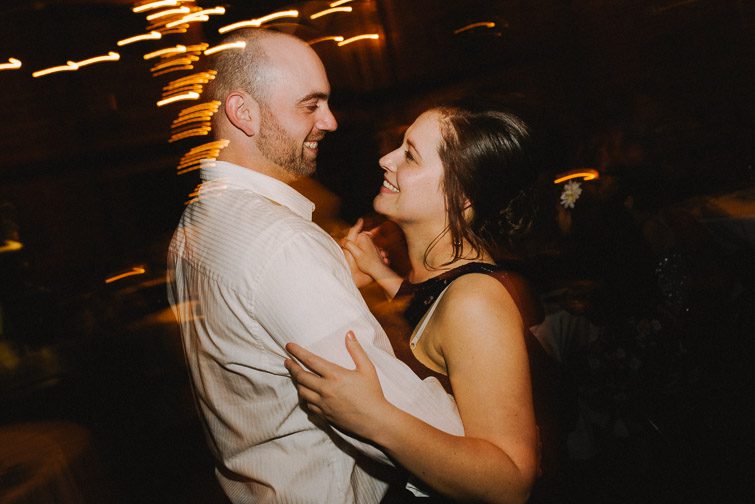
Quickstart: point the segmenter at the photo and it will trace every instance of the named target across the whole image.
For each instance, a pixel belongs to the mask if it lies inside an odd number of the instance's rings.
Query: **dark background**
[[[327,2],[238,1],[226,3],[227,14],[181,34],[117,49],[115,41],[144,32],[144,16],[131,13],[132,2],[121,0],[4,0],[0,6],[0,63],[12,56],[23,61],[22,69],[0,72],[0,198],[5,238],[17,233],[23,251],[0,254],[0,289],[5,313],[0,341],[26,360],[13,374],[5,368],[2,414],[6,423],[45,418],[66,418],[92,428],[117,496],[122,502],[210,502],[218,497],[186,382],[180,344],[167,312],[163,279],[165,250],[188,194],[198,182],[197,172],[176,176],[175,165],[196,140],[168,144],[170,123],[182,105],[155,107],[168,76],[152,78],[142,54],[168,45],[215,40],[218,26],[295,6],[306,16],[327,7]],[[753,186],[755,3],[744,0],[503,0],[354,0],[352,14],[336,14],[316,20],[273,25],[309,40],[321,35],[379,33],[382,39],[338,47],[330,42],[314,45],[328,69],[333,89],[332,106],[340,127],[322,143],[317,179],[340,199],[340,216],[348,222],[368,212],[381,178],[376,159],[394,145],[396,132],[428,104],[469,94],[490,97],[523,113],[541,132],[546,173],[604,164],[607,139],[617,132],[640,149],[645,184],[664,205]],[[735,493],[739,483],[734,454],[750,433],[722,420],[744,391],[714,403],[706,394],[693,415],[696,426],[654,459],[641,459],[654,470],[629,480],[635,490],[620,489],[608,502],[694,502]],[[34,79],[31,71],[110,52],[119,51],[122,60]],[[106,285],[105,278],[141,264],[148,271],[141,277]],[[494,21],[497,26],[454,34],[454,30],[477,21]],[[611,157],[631,166],[632,150]],[[745,385],[734,380],[725,386],[738,390]],[[646,482],[656,493],[639,491]]]

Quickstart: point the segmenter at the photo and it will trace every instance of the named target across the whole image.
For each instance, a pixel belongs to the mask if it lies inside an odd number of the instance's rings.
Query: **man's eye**
[[[304,107],[309,111],[312,112],[316,111],[319,107],[319,104],[309,104]]]
[[[408,161],[414,161],[414,157],[412,155],[409,150],[405,150],[404,153],[405,159]]]

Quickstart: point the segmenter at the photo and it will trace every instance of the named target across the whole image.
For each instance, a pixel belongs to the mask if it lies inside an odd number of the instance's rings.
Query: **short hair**
[[[215,78],[209,82],[206,88],[206,96],[211,100],[217,100],[223,103],[230,92],[236,89],[241,89],[247,92],[257,101],[264,104],[269,96],[269,71],[271,59],[262,46],[261,41],[275,37],[285,35],[277,32],[261,29],[249,29],[229,35],[221,43],[246,42],[246,46],[242,50],[232,49],[218,52],[211,56],[209,63],[211,68],[217,72]]]
[[[498,110],[476,110],[459,106],[444,106],[433,109],[440,113],[441,142],[438,151],[444,169],[443,182],[447,210],[447,230],[451,235],[454,255],[447,265],[463,256],[463,239],[470,243],[478,259],[484,250],[497,259],[511,255],[516,236],[529,229],[532,221],[533,208],[531,194],[538,173],[531,152],[531,135],[528,127],[520,118],[512,113]],[[471,213],[465,210],[467,200],[471,205]]]

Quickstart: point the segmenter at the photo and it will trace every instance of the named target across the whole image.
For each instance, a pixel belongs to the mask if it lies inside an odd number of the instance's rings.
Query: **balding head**
[[[210,98],[221,102],[221,110],[213,118],[215,137],[230,140],[219,158],[269,174],[284,181],[314,172],[318,143],[326,131],[333,131],[338,126],[327,105],[330,87],[324,67],[318,56],[306,43],[292,36],[280,33],[256,29],[227,38],[224,42],[244,41],[247,45],[242,49],[231,49],[216,53],[213,63],[217,74],[206,89]]]

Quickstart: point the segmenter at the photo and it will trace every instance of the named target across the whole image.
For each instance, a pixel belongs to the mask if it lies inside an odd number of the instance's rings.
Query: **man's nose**
[[[322,110],[322,111],[320,116],[317,121],[316,126],[319,130],[324,131],[335,131],[338,125],[336,120],[330,109],[327,107]]]

